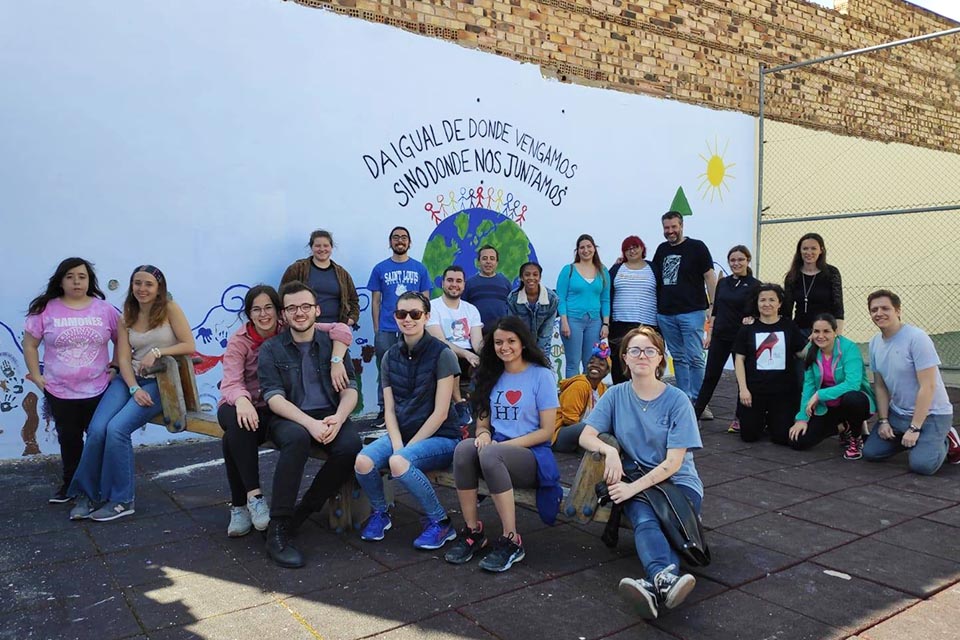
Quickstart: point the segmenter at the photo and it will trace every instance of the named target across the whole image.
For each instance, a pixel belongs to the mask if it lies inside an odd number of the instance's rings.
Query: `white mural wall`
[[[473,270],[477,245],[491,241],[501,247],[501,269],[511,278],[526,259],[539,259],[549,286],[572,257],[579,233],[594,234],[604,263],[611,265],[625,235],[640,234],[652,252],[662,239],[659,216],[672,207],[687,210],[686,234],[706,241],[719,264],[732,244],[753,244],[754,120],[745,115],[549,81],[537,68],[402,31],[280,2],[241,0],[58,3],[38,0],[6,6],[0,25],[0,207],[4,256],[0,305],[0,458],[58,451],[54,430],[23,363],[21,343],[24,311],[63,257],[77,254],[93,261],[111,302],[120,307],[132,266],[147,262],[162,267],[197,336],[201,395],[211,407],[217,403],[221,356],[228,336],[243,324],[238,314],[246,287],[259,281],[276,284],[286,265],[307,254],[306,241],[313,228],[330,229],[337,243],[333,258],[353,273],[364,309],[351,353],[360,369],[366,411],[375,410],[375,371],[366,283],[373,264],[389,256],[387,236],[393,224],[407,225],[413,237],[412,255],[426,263],[434,277],[451,261]],[[138,436],[140,442],[166,439],[166,431],[154,425]]]

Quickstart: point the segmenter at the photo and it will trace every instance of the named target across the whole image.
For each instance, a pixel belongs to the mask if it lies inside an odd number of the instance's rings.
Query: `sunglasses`
[[[421,310],[405,310],[399,309],[394,311],[394,316],[396,319],[403,320],[409,317],[414,320],[420,320],[424,316],[425,312]]]

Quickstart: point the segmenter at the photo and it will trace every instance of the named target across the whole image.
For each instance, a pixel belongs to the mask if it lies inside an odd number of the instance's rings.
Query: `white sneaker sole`
[[[664,606],[670,610],[682,604],[696,586],[696,582],[695,577],[689,574],[685,574],[679,578],[677,582],[664,599]]]
[[[635,580],[631,578],[624,578],[619,583],[618,590],[621,595],[627,602],[631,604],[639,616],[646,620],[652,620],[658,618],[658,612],[656,602],[653,595],[645,589]]]
[[[94,517],[93,513],[88,518],[97,522],[106,522],[115,520],[135,513],[135,509],[129,509],[118,513],[114,512],[106,516]]]

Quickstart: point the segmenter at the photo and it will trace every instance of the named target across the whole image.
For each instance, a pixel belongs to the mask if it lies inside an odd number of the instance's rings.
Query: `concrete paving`
[[[643,574],[626,530],[616,550],[600,543],[601,524],[544,526],[531,510],[518,513],[528,557],[504,575],[484,574],[474,564],[456,567],[444,563],[439,552],[419,552],[410,546],[421,525],[414,501],[399,493],[394,526],[382,543],[364,543],[354,531],[337,535],[316,516],[298,536],[297,545],[307,555],[308,567],[296,571],[279,569],[266,558],[259,534],[227,539],[228,495],[218,441],[138,448],[136,515],[112,523],[68,522],[69,505],[48,506],[44,500],[57,484],[58,458],[32,459],[0,465],[0,638],[181,639],[476,639],[587,638],[778,639],[858,638],[864,640],[957,639],[960,604],[960,466],[945,466],[934,478],[910,475],[903,456],[882,464],[842,460],[836,438],[799,453],[765,442],[748,444],[725,432],[734,410],[734,382],[725,377],[711,406],[718,419],[703,423],[704,448],[695,458],[707,488],[703,514],[714,563],[694,571],[699,584],[685,605],[648,624],[616,596],[619,578]],[[265,451],[260,460],[267,494],[277,454]],[[455,492],[440,488],[439,496],[459,523]],[[488,500],[481,509],[494,530],[497,522]],[[560,462],[569,482],[576,459]]]

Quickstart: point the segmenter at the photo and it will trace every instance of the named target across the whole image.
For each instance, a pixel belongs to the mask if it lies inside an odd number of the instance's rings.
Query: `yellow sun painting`
[[[698,189],[704,200],[708,196],[711,203],[716,195],[722,203],[723,188],[730,192],[728,179],[736,179],[733,175],[729,173],[729,169],[735,166],[735,163],[725,164],[723,156],[726,152],[729,141],[725,144],[721,152],[717,140],[712,145],[707,141],[707,155],[699,154],[700,158],[706,162],[706,171],[698,176],[701,180]]]

